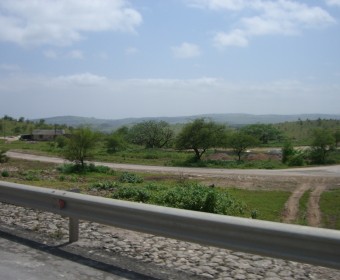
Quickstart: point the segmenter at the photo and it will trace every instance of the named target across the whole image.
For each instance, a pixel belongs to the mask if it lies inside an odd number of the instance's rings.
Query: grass
[[[308,202],[310,197],[311,191],[309,190],[310,191],[306,191],[302,196],[299,201],[299,208],[298,217],[296,223],[302,225],[308,225],[307,214],[308,206]]]
[[[247,206],[247,210],[243,216],[246,217],[251,217],[251,213],[256,210],[257,214],[257,219],[271,221],[280,222],[282,212],[284,208],[284,205],[291,193],[284,191],[273,191],[251,190],[246,190],[242,189],[232,188],[233,189],[228,189],[229,193],[236,198],[242,200]]]
[[[337,189],[331,189],[326,191],[321,194],[320,203],[320,207],[322,214],[322,223],[323,227],[327,228],[340,230],[340,188],[335,188]]]
[[[8,171],[8,177],[1,177],[2,180],[31,185],[65,190],[78,189],[83,193],[111,197],[113,189],[117,186],[130,186],[143,188],[148,187],[147,193],[152,189],[156,190],[163,189],[174,190],[180,185],[191,184],[195,182],[186,178],[182,179],[179,175],[140,173],[126,173],[119,171],[104,173],[99,172],[77,173],[71,174],[59,172],[56,164],[33,161],[28,161],[16,159],[10,159],[10,161],[0,165],[0,171],[4,170]],[[229,189],[215,187],[218,192],[230,195],[241,203],[244,203],[244,209],[243,214],[238,213],[237,216],[250,218],[255,211],[257,219],[273,221],[280,221],[281,213],[285,202],[288,198],[290,193],[282,191],[258,191],[239,189],[233,188]],[[95,191],[91,190],[95,184],[99,189]],[[140,182],[136,184],[136,180]]]

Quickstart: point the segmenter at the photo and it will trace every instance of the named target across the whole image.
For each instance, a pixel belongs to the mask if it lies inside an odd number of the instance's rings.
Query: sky
[[[68,115],[112,119],[139,117],[185,116],[216,113],[285,114],[319,113],[340,114],[340,0],[172,0],[0,0],[0,114],[31,119]]]

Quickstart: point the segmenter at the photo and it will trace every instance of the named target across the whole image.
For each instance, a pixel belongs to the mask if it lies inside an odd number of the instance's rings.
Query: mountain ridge
[[[272,124],[302,120],[333,119],[340,120],[340,114],[293,114],[289,115],[271,114],[263,114],[259,115],[240,113],[228,113],[226,114],[204,114],[187,116],[167,117],[149,117],[133,118],[111,119],[102,119],[91,117],[69,116],[60,116],[43,118],[47,124],[63,124],[76,127],[83,125],[87,125],[93,128],[103,131],[111,131],[125,125],[130,126],[140,122],[150,120],[165,121],[173,125],[178,124],[184,124],[198,118],[208,118],[219,123],[224,123],[233,126],[241,126],[258,123],[267,124]]]

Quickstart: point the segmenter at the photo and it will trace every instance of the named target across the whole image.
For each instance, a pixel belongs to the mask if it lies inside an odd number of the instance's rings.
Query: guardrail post
[[[79,237],[79,219],[70,217],[69,220],[69,242],[72,243],[78,241]]]

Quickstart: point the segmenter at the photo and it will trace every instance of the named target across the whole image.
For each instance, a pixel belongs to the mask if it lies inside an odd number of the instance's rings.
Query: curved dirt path
[[[293,192],[285,204],[284,211],[282,217],[282,221],[285,223],[293,223],[297,220],[299,209],[299,202],[304,193],[310,189],[311,188],[310,184],[306,183],[303,183],[303,184],[297,187]]]
[[[298,186],[292,193],[285,205],[284,211],[282,217],[282,221],[285,223],[295,223],[298,217],[299,213],[299,202],[304,193],[309,190],[312,190],[309,197],[307,209],[307,220],[308,226],[319,227],[321,226],[321,217],[322,215],[320,209],[319,203],[321,195],[327,188],[324,178],[320,180],[314,181],[309,180],[306,182]]]
[[[323,183],[319,184],[318,184],[312,192],[309,198],[307,215],[308,225],[311,226],[316,227],[320,227],[321,225],[321,213],[319,203],[322,192],[326,190],[327,186]]]

